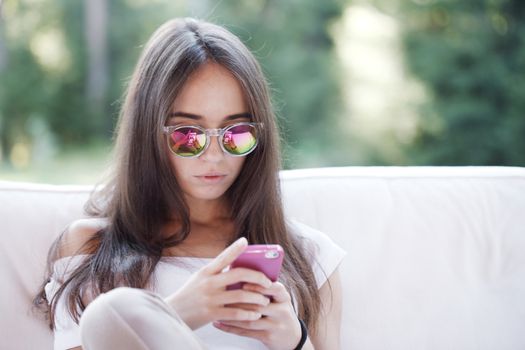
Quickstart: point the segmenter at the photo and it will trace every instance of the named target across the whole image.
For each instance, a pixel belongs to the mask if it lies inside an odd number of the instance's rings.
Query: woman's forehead
[[[189,77],[176,98],[173,104],[171,112],[176,116],[185,116],[194,119],[212,119],[209,121],[218,121],[228,117],[248,112],[248,107],[243,89],[237,79],[225,68],[215,63],[207,63],[199,68]]]

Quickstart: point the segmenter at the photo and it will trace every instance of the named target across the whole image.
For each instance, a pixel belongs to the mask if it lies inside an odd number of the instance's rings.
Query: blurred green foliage
[[[368,164],[463,165],[525,165],[525,5],[521,0],[322,0],[181,1],[109,0],[3,0],[0,10],[0,169],[9,177],[38,163],[60,165],[54,158],[72,161],[71,151],[94,146],[97,156],[107,157],[123,91],[144,43],[160,24],[173,17],[194,16],[223,25],[239,36],[253,51],[261,63],[270,83],[274,102],[282,130],[285,167]],[[368,159],[354,155],[366,146],[348,138],[348,115],[341,91],[346,78],[334,49],[333,24],[340,21],[346,8],[355,3],[372,4],[399,23],[404,57],[408,70],[425,88],[426,98],[420,106],[414,137],[399,143],[404,156],[397,162],[387,155],[370,153]],[[87,34],[102,28],[104,34],[98,61],[93,58]],[[94,72],[103,72],[103,79],[91,87]],[[96,11],[88,21],[88,9]],[[85,163],[98,170],[91,160]]]
[[[525,3],[521,0],[465,0],[459,1],[441,0],[401,1],[400,14],[405,23],[404,30],[405,53],[409,68],[427,87],[431,97],[421,110],[418,135],[407,151],[413,164],[460,165],[525,165]]]

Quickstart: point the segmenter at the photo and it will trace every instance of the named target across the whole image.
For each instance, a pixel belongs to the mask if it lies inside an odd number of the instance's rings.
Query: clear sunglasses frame
[[[258,136],[255,137],[255,143],[253,147],[247,152],[242,154],[236,154],[232,153],[226,149],[223,142],[224,140],[224,135],[231,129],[235,127],[246,125],[254,127],[257,133],[262,126],[263,128],[263,123],[249,122],[243,122],[230,125],[223,128],[212,128],[208,129],[195,125],[186,125],[168,126],[164,126],[163,131],[168,137],[167,138],[168,146],[170,150],[175,156],[183,158],[196,158],[202,155],[208,148],[211,142],[211,137],[213,136],[218,137],[218,141],[221,148],[223,152],[231,156],[236,157],[242,157],[247,155],[254,151],[258,144]],[[171,149],[170,144],[169,135],[178,130],[183,128],[194,128],[199,130],[203,132],[206,136],[206,142],[204,148],[200,152],[195,155],[191,156],[186,156],[180,155]]]

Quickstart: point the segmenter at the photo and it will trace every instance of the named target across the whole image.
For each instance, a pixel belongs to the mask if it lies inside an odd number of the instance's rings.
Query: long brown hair
[[[43,306],[49,314],[50,327],[54,329],[54,317],[58,298],[63,297],[73,318],[77,321],[85,307],[81,297],[87,293],[96,295],[122,285],[145,289],[164,249],[181,243],[191,232],[188,209],[174,175],[162,131],[173,102],[188,78],[194,71],[207,62],[214,62],[229,70],[241,84],[254,121],[262,123],[263,127],[259,134],[259,145],[246,159],[240,174],[226,193],[229,200],[237,237],[245,236],[251,244],[279,243],[287,254],[283,266],[282,281],[296,298],[299,317],[313,330],[320,310],[320,299],[305,243],[291,232],[285,221],[281,200],[278,173],[280,168],[279,137],[266,80],[257,61],[252,54],[236,36],[220,26],[192,19],[174,19],[162,25],[149,40],[140,58],[128,87],[118,124],[114,167],[110,181],[100,190],[92,195],[86,206],[87,213],[94,217],[107,217],[108,225],[99,231],[81,250],[88,255],[63,283],[51,300],[47,301],[43,285],[34,303]],[[167,237],[160,232],[162,227],[169,219],[179,222],[180,229]],[[48,282],[53,262],[59,257],[60,237],[52,247],[48,261]]]

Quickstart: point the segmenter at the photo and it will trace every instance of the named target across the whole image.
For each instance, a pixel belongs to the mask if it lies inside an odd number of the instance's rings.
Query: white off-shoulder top
[[[292,233],[306,238],[313,249],[312,267],[318,289],[322,286],[339,265],[346,253],[325,234],[299,222],[291,221],[289,223]],[[193,273],[212,260],[211,258],[180,257],[162,257],[154,272],[154,292],[158,293],[161,297],[165,297],[177,291],[189,278]],[[208,349],[219,350],[254,349],[266,349],[263,343],[257,340],[224,332],[209,324],[195,330],[195,334]],[[54,350],[61,350],[81,346],[79,327],[77,323],[73,321],[66,309],[64,299],[63,297],[58,301],[55,318],[56,328],[54,332]],[[47,300],[51,300],[64,278],[81,263],[86,255],[79,255],[58,259],[53,266],[53,273],[50,280],[45,287]]]

